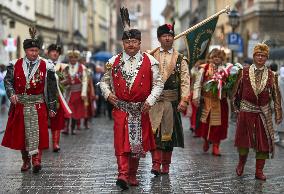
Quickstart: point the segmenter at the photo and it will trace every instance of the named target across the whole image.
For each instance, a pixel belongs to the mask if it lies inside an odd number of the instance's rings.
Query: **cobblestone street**
[[[51,149],[44,152],[42,161],[43,167],[42,171],[38,175],[31,172],[20,173],[21,161],[20,152],[7,149],[3,147],[0,148],[0,166],[1,170],[0,189],[0,193],[114,193],[118,193],[121,191],[115,186],[117,167],[112,144],[113,141],[112,122],[104,118],[93,119],[92,129],[88,130],[81,130],[76,136],[66,135],[62,135],[60,153],[53,153]],[[151,158],[149,153],[145,159],[140,159],[140,164],[138,172],[138,178],[141,184],[137,187],[133,187],[123,193],[237,193],[284,193],[284,173],[283,166],[284,152],[283,148],[276,147],[276,157],[272,160],[268,161],[264,171],[268,178],[265,183],[254,179],[255,166],[254,153],[251,151],[249,159],[245,168],[244,176],[240,178],[235,175],[235,167],[238,160],[237,152],[233,146],[234,126],[232,123],[231,126],[228,139],[221,144],[222,157],[212,157],[211,152],[207,153],[202,153],[202,141],[192,137],[187,120],[183,118],[184,122],[184,130],[186,142],[185,149],[174,149],[173,158],[169,176],[154,177],[150,172],[151,168]],[[1,140],[4,134],[1,134],[0,138]]]

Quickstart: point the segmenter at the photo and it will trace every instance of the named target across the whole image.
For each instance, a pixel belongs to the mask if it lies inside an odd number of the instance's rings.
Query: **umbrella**
[[[274,48],[270,49],[269,58],[273,60],[279,60],[284,59],[284,47],[280,47],[278,48]]]
[[[101,51],[99,52],[98,52],[91,57],[92,60],[97,61],[101,61],[105,62],[109,60],[113,55],[109,52],[105,51]]]

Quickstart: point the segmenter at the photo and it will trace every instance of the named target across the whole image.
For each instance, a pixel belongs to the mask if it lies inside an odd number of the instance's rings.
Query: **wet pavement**
[[[21,157],[19,152],[0,147],[0,166],[1,170],[0,189],[0,193],[66,193],[120,193],[120,189],[115,184],[117,172],[117,166],[112,143],[113,141],[113,135],[112,128],[113,122],[105,118],[98,118],[93,120],[91,129],[87,130],[82,129],[77,135],[62,135],[61,144],[61,151],[58,153],[53,153],[51,149],[44,151],[42,164],[44,169],[38,174],[33,174],[31,171],[23,173],[20,172],[21,162]],[[266,182],[255,180],[254,175],[255,163],[253,150],[251,152],[245,170],[243,177],[237,177],[235,173],[235,167],[238,161],[238,154],[233,146],[234,130],[234,123],[230,123],[229,138],[221,144],[222,157],[212,157],[211,152],[205,153],[202,152],[202,140],[194,138],[189,130],[189,125],[188,120],[184,117],[185,149],[178,148],[174,150],[169,176],[165,175],[159,177],[155,177],[150,173],[151,167],[151,158],[149,153],[145,159],[141,159],[138,171],[138,179],[141,184],[137,187],[133,187],[122,193],[160,193],[164,194],[171,193],[278,193],[284,193],[284,172],[283,168],[284,160],[284,149],[276,146],[276,155],[274,159],[267,162],[264,171],[268,179]],[[1,114],[1,121],[6,119]],[[1,141],[4,134],[0,134]]]

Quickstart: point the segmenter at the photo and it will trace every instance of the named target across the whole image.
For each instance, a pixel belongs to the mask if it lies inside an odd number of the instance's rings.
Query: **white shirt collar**
[[[252,66],[254,69],[255,70],[264,70],[266,66],[264,65],[263,67],[259,68],[257,68],[255,64],[252,64]]]
[[[39,61],[39,56],[35,61],[30,61],[25,55],[24,60],[28,65],[30,62],[32,62],[32,64],[37,64]]]
[[[173,53],[174,49],[172,47],[170,50],[166,51],[161,47],[160,48],[160,52],[164,52],[163,51],[167,52],[171,54]]]
[[[129,61],[131,57],[132,56],[129,56],[124,50],[123,52],[123,60],[125,61]],[[136,55],[133,56],[136,60],[141,58],[142,56],[141,51],[138,51]]]
[[[47,60],[54,65],[55,65],[59,62],[58,61],[54,61],[50,59]]]

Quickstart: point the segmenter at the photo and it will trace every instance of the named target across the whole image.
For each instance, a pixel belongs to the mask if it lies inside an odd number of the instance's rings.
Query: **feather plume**
[[[33,26],[29,28],[29,32],[32,39],[35,39],[36,33],[37,32],[35,26]]]
[[[272,40],[263,40],[261,44],[265,44],[270,47],[272,46],[273,42]]]
[[[128,9],[124,7],[120,8],[120,10],[121,18],[124,30],[129,30],[130,28],[130,21],[129,16]]]

